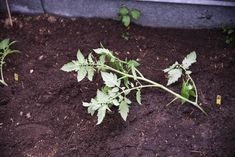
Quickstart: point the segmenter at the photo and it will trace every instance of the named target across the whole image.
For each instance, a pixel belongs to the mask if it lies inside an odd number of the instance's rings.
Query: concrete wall
[[[207,0],[141,0],[137,1],[129,0],[10,0],[10,7],[13,12],[16,12],[32,14],[46,13],[69,17],[87,17],[85,18],[96,17],[116,19],[118,10],[120,6],[124,5],[131,9],[135,8],[141,10],[142,14],[141,18],[136,23],[146,26],[163,27],[186,28],[220,28],[224,26],[228,26],[235,27],[235,2],[229,1]],[[4,11],[4,4],[5,0],[0,0],[1,10]]]

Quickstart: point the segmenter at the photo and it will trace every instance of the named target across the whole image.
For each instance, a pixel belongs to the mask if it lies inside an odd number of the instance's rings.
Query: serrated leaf
[[[126,15],[122,17],[122,22],[125,27],[128,27],[130,24],[130,17],[127,15]]]
[[[133,60],[129,60],[131,61],[127,61],[129,62],[127,63],[129,68],[134,67],[138,67],[140,65],[137,61]]]
[[[131,104],[130,98],[129,100],[127,97],[124,97],[124,101],[128,104]]]
[[[119,89],[120,88],[116,87],[111,90],[114,94],[115,93],[119,91]]]
[[[129,12],[128,8],[126,7],[121,7],[119,10],[119,14],[123,16],[128,14]]]
[[[176,82],[177,80],[178,82],[178,80],[182,75],[182,69],[173,69],[169,71],[168,74],[168,81],[167,86],[168,86]]]
[[[106,94],[99,90],[97,90],[97,99],[98,103],[105,103],[109,102],[109,98],[111,98]]]
[[[93,79],[94,74],[95,70],[93,67],[89,66],[86,67],[87,72],[87,76],[88,80],[92,81]]]
[[[98,110],[98,115],[97,113],[98,120],[97,125],[98,125],[102,122],[105,117],[106,113],[107,108],[108,110],[108,106],[106,105],[101,106]]]
[[[82,67],[78,70],[77,75],[77,81],[79,82],[85,78],[87,73],[87,71],[85,67]]]
[[[131,11],[131,15],[133,19],[138,20],[141,14],[141,12],[139,10],[135,9],[134,9]]]
[[[77,67],[74,63],[75,62],[70,62],[64,65],[63,66],[61,69],[62,71],[69,72],[74,71],[78,68]]]
[[[137,76],[136,71],[134,66],[132,66],[131,69],[134,81],[135,80],[137,80]]]
[[[175,63],[168,68],[164,69],[163,72],[166,73],[173,69],[178,65],[180,64],[176,61]]]
[[[192,52],[186,56],[182,62],[182,64],[183,68],[188,69],[192,64],[196,62],[196,56],[197,58],[196,53],[194,50],[193,52]]]
[[[141,105],[142,104],[141,101],[141,92],[139,88],[136,93],[136,98],[137,102]]]
[[[88,61],[90,64],[94,64],[94,62],[92,58],[92,54],[91,52],[88,56]]]
[[[119,106],[119,103],[117,99],[115,99],[111,102],[116,106]]]
[[[119,106],[119,112],[124,121],[126,121],[129,111],[129,105],[124,101],[122,101]]]
[[[107,85],[109,87],[113,87],[118,86],[119,88],[120,84],[120,80],[118,80],[117,75],[112,73],[102,72],[101,73],[102,78],[105,83],[105,85]]]
[[[129,81],[128,77],[125,77],[123,80],[124,84],[128,89],[129,87]]]
[[[93,116],[95,112],[96,111],[92,109],[92,106],[90,106],[87,108],[87,112]]]
[[[93,51],[97,54],[102,55],[105,54],[103,55],[113,56],[112,52],[110,50],[103,48],[96,48],[98,49],[93,49]]]
[[[128,89],[126,90],[125,90],[124,94],[127,95],[132,91]]]
[[[0,44],[0,49],[5,49],[9,47],[9,44],[10,40],[9,39],[5,39],[1,41]]]
[[[80,64],[81,64],[85,63],[85,59],[83,55],[79,49],[77,52],[77,59]]]

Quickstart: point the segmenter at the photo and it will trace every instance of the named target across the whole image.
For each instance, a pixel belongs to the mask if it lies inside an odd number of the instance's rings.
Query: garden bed
[[[14,28],[5,28],[2,20],[0,27],[0,39],[8,38],[19,41],[13,47],[23,52],[8,57],[6,61],[5,70],[6,81],[10,86],[0,88],[0,156],[5,157],[31,156],[36,157],[59,157],[96,156],[105,157],[109,156],[116,157],[163,157],[167,156],[178,157],[186,157],[203,156],[212,157],[217,156],[226,157],[233,156],[235,148],[235,97],[234,93],[235,83],[235,45],[226,45],[220,30],[194,30],[164,29],[145,27],[132,24],[130,31],[130,40],[124,40],[120,35],[126,30],[118,21],[97,19],[76,19],[56,18],[49,16],[22,16],[14,15]],[[96,126],[97,118],[90,116],[82,105],[82,101],[89,101],[96,93],[96,89],[102,85],[100,77],[96,75],[93,83],[87,80],[77,83],[75,73],[66,73],[60,70],[63,65],[75,58],[77,49],[81,49],[87,55],[92,49],[100,47],[100,42],[107,48],[114,51],[121,58],[138,59],[141,64],[140,70],[147,78],[166,84],[165,77],[162,70],[177,60],[181,61],[185,55],[192,51],[196,51],[198,56],[197,62],[192,68],[192,75],[198,87],[200,101],[208,114],[207,116],[189,104],[181,105],[179,101],[167,107],[165,106],[173,97],[161,90],[149,89],[144,90],[142,94],[142,107],[133,100],[127,122],[124,122],[118,113],[108,114],[104,121],[101,125]],[[215,105],[215,98],[219,93],[222,97],[222,102],[220,106]],[[14,73],[19,74],[19,81],[14,81]],[[179,88],[180,83],[172,87],[176,92]]]

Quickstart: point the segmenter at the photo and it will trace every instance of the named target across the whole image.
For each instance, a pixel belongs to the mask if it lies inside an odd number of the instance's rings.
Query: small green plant
[[[226,44],[231,44],[232,43],[234,39],[234,36],[235,32],[234,34],[234,29],[228,27],[224,27],[223,29],[223,33],[225,37],[224,38]]]
[[[80,82],[86,77],[92,82],[95,71],[96,72],[100,73],[102,78],[104,82],[104,86],[100,89],[97,90],[96,97],[92,98],[90,102],[83,102],[83,106],[88,108],[88,113],[93,115],[97,112],[98,121],[97,125],[101,123],[105,117],[107,111],[111,111],[112,106],[117,108],[122,118],[126,121],[129,111],[131,101],[128,97],[131,92],[135,92],[136,100],[140,105],[142,104],[141,97],[141,90],[144,88],[149,88],[151,87],[163,89],[173,95],[175,98],[172,102],[178,99],[180,99],[183,103],[187,102],[193,105],[205,113],[205,112],[202,108],[198,103],[198,96],[195,83],[194,82],[190,75],[192,72],[188,69],[192,64],[196,62],[196,53],[194,52],[190,53],[183,61],[181,65],[177,62],[168,68],[163,71],[168,74],[168,81],[167,85],[170,85],[174,83],[180,79],[178,78],[183,78],[183,86],[180,94],[173,91],[165,86],[161,84],[148,79],[138,70],[139,63],[134,60],[122,60],[114,56],[113,52],[102,47],[94,50],[94,52],[99,56],[97,61],[91,52],[86,59],[83,55],[79,49],[77,52],[77,59],[64,65],[61,69],[66,72],[70,72],[73,71],[77,72],[77,81]],[[194,99],[195,101],[190,100]]]
[[[0,74],[1,76],[0,83],[7,86],[7,84],[4,79],[3,72],[3,66],[5,63],[5,59],[7,55],[8,57],[8,55],[16,52],[20,52],[17,50],[12,50],[11,51],[10,46],[16,42],[17,41],[12,41],[11,43],[9,39],[5,39],[1,41],[0,44]]]
[[[119,20],[120,20],[125,27],[127,27],[127,29],[131,28],[129,27],[131,23],[132,20],[138,20],[140,18],[141,14],[141,12],[139,10],[135,9],[134,9],[130,11],[127,7],[123,6],[124,7],[120,7],[118,15]],[[122,38],[126,40],[129,40],[130,36],[129,32],[127,30],[125,33],[124,31],[121,35]]]
[[[132,20],[138,20],[140,18],[141,14],[141,12],[139,10],[135,9],[134,9],[130,11],[127,7],[123,6],[124,7],[120,7],[119,11],[118,16],[120,20],[125,27],[129,27]]]

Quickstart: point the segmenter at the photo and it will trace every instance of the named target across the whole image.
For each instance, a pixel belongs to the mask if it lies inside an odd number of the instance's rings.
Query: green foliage
[[[86,59],[78,49],[77,55],[77,59],[64,65],[61,69],[66,72],[70,72],[73,71],[77,72],[77,78],[78,82],[83,80],[86,76],[91,82],[93,78],[94,72],[99,72],[104,83],[104,85],[102,88],[97,90],[96,95],[90,102],[83,102],[83,106],[87,108],[88,113],[92,115],[96,114],[98,118],[97,125],[101,123],[104,119],[106,115],[107,111],[111,111],[111,109],[117,109],[121,117],[126,121],[129,111],[130,104],[133,102],[128,98],[131,92],[135,92],[136,102],[141,105],[141,89],[151,87],[160,88],[170,93],[176,97],[182,100],[182,103],[186,102],[190,103],[204,112],[202,108],[196,102],[189,100],[190,96],[193,96],[197,98],[197,94],[195,90],[195,83],[191,84],[191,79],[187,80],[183,83],[183,87],[180,95],[160,84],[144,77],[138,69],[137,69],[140,65],[137,61],[133,60],[122,60],[114,56],[113,52],[109,50],[102,47],[102,48],[95,49],[93,50],[98,57],[94,57],[91,52]],[[183,60],[182,64],[178,64],[178,62],[168,68],[164,70],[168,74],[170,81],[168,81],[168,85],[169,85],[177,81],[183,74],[190,77],[188,70],[191,65],[196,61],[196,53],[192,52]],[[121,12],[126,12],[126,9]],[[182,72],[175,72],[179,70]]]
[[[231,44],[233,42],[235,33],[234,34],[234,29],[227,27],[225,27],[223,28],[224,40],[226,44]]]
[[[193,97],[195,98],[196,96],[196,103],[197,101],[197,93],[195,84],[193,80],[190,75],[193,72],[189,70],[189,68],[192,64],[196,62],[196,52],[193,51],[184,58],[181,64],[180,64],[177,62],[176,62],[168,68],[163,70],[166,74],[167,72],[168,81],[167,86],[168,86],[176,82],[181,78],[183,79],[183,82],[181,90],[181,96],[182,96],[187,99],[189,99]],[[186,102],[185,100],[181,99],[182,104]],[[188,81],[185,81],[186,80]]]
[[[20,51],[16,50],[11,50],[11,48],[10,48],[12,44],[13,44],[17,41],[12,41],[11,43],[9,39],[5,39],[1,41],[0,44],[0,74],[1,76],[0,83],[7,86],[7,85],[4,79],[3,72],[3,66],[5,63],[5,57],[13,53],[18,52]]]
[[[134,9],[130,11],[127,7],[124,6],[120,8],[119,11],[118,16],[120,20],[123,24],[125,27],[129,27],[130,24],[132,20],[138,20],[140,18],[141,14],[141,12],[139,10],[135,9]]]
[[[79,49],[77,52],[77,60],[75,61],[70,62],[64,65],[61,69],[62,70],[67,72],[76,71],[77,73],[77,80],[78,82],[82,81],[87,75],[87,77],[91,82],[93,79],[93,78],[95,70],[93,66],[94,60],[93,62],[92,55],[91,53],[88,57],[88,59],[85,59],[83,55]]]

